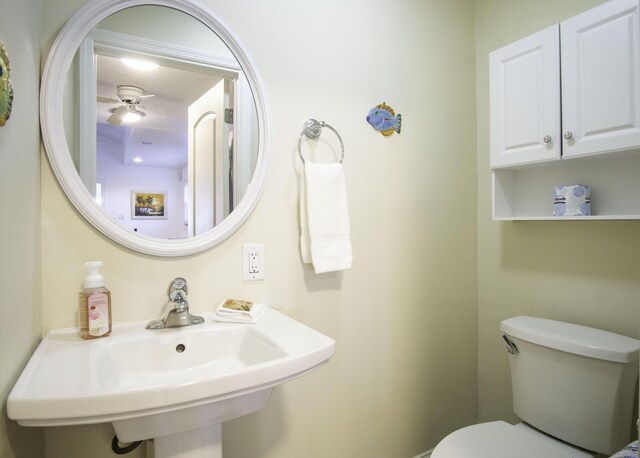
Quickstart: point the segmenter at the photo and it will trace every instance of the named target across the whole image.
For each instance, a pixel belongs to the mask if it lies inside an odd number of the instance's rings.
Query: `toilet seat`
[[[524,424],[512,425],[503,421],[496,421],[469,426],[453,432],[443,439],[432,452],[431,458],[538,458],[542,457],[565,458],[592,458],[596,456],[552,438]]]

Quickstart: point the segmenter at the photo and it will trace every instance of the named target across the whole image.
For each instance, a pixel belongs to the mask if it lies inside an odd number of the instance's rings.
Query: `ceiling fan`
[[[152,94],[146,95],[144,89],[136,86],[128,85],[119,85],[117,88],[117,99],[111,97],[101,96],[97,96],[97,102],[102,103],[121,104],[117,107],[109,111],[113,114],[107,119],[108,123],[114,125],[121,125],[122,123],[135,122],[146,114],[137,108],[146,108],[139,105],[140,101],[145,98],[154,97]]]

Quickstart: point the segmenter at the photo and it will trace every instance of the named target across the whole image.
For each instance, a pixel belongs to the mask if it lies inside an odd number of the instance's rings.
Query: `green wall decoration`
[[[0,43],[0,127],[4,126],[10,117],[13,103],[13,90],[10,79],[10,65],[8,56],[2,43]]]

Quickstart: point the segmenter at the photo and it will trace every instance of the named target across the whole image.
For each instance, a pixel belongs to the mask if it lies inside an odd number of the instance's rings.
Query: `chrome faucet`
[[[153,320],[146,324],[146,329],[159,329],[171,327],[179,327],[199,324],[204,322],[204,318],[189,313],[189,307],[187,299],[187,283],[184,278],[178,277],[171,284],[168,291],[169,299],[169,311],[164,319]]]

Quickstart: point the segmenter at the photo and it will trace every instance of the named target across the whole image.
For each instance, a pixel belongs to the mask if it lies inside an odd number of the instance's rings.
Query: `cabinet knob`
[[[546,135],[543,139],[544,143],[550,143],[552,139],[553,138],[549,135]]]
[[[564,138],[568,140],[572,138],[572,134],[573,135],[571,131],[567,131],[564,135]]]

